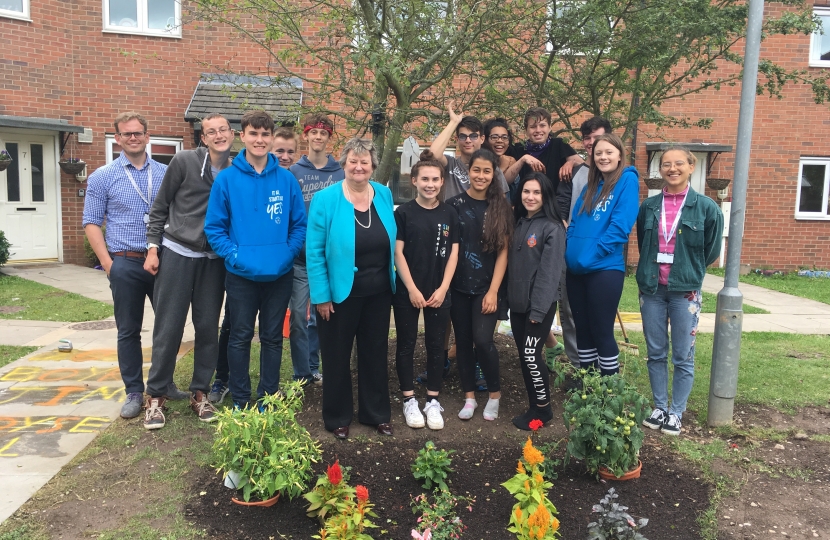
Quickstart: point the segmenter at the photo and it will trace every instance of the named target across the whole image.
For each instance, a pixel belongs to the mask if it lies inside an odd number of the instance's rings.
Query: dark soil
[[[371,534],[374,538],[409,539],[417,518],[410,509],[411,497],[422,492],[409,468],[426,440],[433,440],[438,447],[455,450],[450,488],[454,493],[475,496],[472,513],[460,508],[459,515],[467,527],[463,539],[504,539],[515,538],[506,529],[514,499],[500,484],[513,476],[527,434],[512,427],[511,418],[527,409],[527,401],[513,341],[498,335],[497,342],[500,351],[502,391],[500,417],[494,422],[485,422],[480,414],[487,397],[485,393],[478,394],[479,408],[471,422],[461,422],[456,415],[463,403],[455,368],[446,381],[441,400],[446,425],[443,431],[411,430],[404,425],[400,402],[393,397],[394,438],[378,436],[373,428],[353,423],[348,441],[337,441],[322,426],[319,388],[310,386],[306,396],[306,406],[299,419],[323,444],[323,462],[316,466],[317,474],[336,459],[352,469],[351,485],[365,484],[379,517],[373,521],[380,527]],[[562,539],[585,539],[587,524],[593,520],[591,509],[613,484],[620,495],[619,502],[630,507],[630,514],[651,520],[642,533],[653,540],[699,538],[697,518],[709,505],[710,488],[690,465],[661,447],[660,438],[649,433],[641,453],[643,465],[642,478],[630,481],[607,483],[586,475],[578,462],[573,462],[567,467],[558,467],[559,476],[548,495],[558,509]],[[243,508],[231,502],[232,492],[222,485],[221,476],[205,468],[194,477],[194,489],[207,493],[195,499],[185,508],[185,518],[207,529],[210,537],[219,540],[307,539],[320,530],[318,522],[305,516],[305,499],[283,500],[271,508]],[[558,391],[554,395],[554,420],[533,436],[536,443],[560,440],[566,433],[561,419],[564,394]],[[390,340],[390,390],[393,396],[399,395],[394,365],[395,340]],[[424,352],[421,346],[416,352],[416,363],[423,364]],[[418,387],[416,393],[423,407],[424,391]],[[561,460],[563,452],[561,447],[553,456]]]

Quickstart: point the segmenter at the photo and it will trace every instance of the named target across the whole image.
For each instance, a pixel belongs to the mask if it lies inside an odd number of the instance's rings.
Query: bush
[[[98,266],[101,264],[97,256],[93,250],[86,235],[84,235],[84,247],[85,255],[90,262],[93,267]],[[101,229],[104,236],[106,231],[106,226],[102,225]]]
[[[446,481],[449,473],[454,471],[451,467],[452,460],[450,456],[455,450],[441,450],[437,449],[432,441],[427,441],[424,448],[420,450],[414,463],[412,464],[411,469],[415,478],[420,481],[425,489],[436,489],[449,490]]]
[[[648,519],[642,518],[635,522],[633,517],[627,513],[628,508],[613,501],[618,497],[614,488],[610,488],[607,494],[599,504],[593,506],[592,512],[600,514],[597,521],[588,524],[588,540],[648,540],[638,531],[647,525]]]
[[[11,243],[7,240],[3,231],[0,231],[0,266],[1,266],[7,263],[11,255],[10,251]]]

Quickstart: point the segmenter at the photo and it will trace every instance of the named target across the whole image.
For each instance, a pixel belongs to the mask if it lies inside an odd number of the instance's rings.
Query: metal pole
[[[748,19],[737,140],[727,259],[724,286],[718,295],[708,407],[708,425],[713,426],[732,423],[735,394],[736,396],[740,354],[743,310],[742,305],[743,297],[738,287],[738,282],[745,217],[747,188],[761,37],[764,9],[764,0],[749,0]]]

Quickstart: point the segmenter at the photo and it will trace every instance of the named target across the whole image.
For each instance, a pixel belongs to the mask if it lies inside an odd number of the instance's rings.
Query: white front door
[[[56,189],[59,176],[56,166],[54,137],[3,133],[2,140],[13,161],[5,171],[0,173],[0,228],[12,245],[10,249],[10,261],[58,258],[57,195]]]

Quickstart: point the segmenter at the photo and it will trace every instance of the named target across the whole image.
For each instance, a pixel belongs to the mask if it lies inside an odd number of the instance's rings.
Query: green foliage
[[[455,452],[454,450],[441,450],[437,449],[432,441],[427,441],[424,447],[419,452],[411,468],[413,475],[416,479],[421,481],[422,486],[426,489],[437,489],[448,490],[446,482],[449,473],[454,471],[450,468],[452,461],[449,455]]]
[[[512,508],[509,525],[507,530],[515,534],[518,540],[550,540],[559,536],[559,522],[556,516],[557,510],[547,496],[547,492],[554,485],[543,478],[542,471],[545,459],[543,454],[533,446],[532,440],[528,438],[523,450],[523,459],[519,460],[516,475],[502,484],[514,497],[517,501]]]
[[[600,502],[600,504],[594,505],[592,511],[600,514],[596,522],[589,523],[588,528],[589,535],[587,540],[648,540],[638,531],[647,525],[648,519],[642,518],[635,522],[632,516],[627,513],[628,508],[613,501],[619,496],[615,493],[615,488],[610,488],[608,492]]]
[[[313,535],[312,538],[323,540],[373,540],[364,530],[378,527],[370,521],[368,517],[378,517],[372,510],[373,506],[368,499],[368,489],[364,486],[358,485],[355,489],[355,494],[354,498],[349,497],[342,512],[332,514],[325,522],[324,526],[319,535]]]
[[[99,266],[100,262],[91,245],[86,235],[84,235],[84,250],[86,258],[89,260],[92,266]],[[102,234],[105,235],[106,231],[106,225],[101,225]]]
[[[545,461],[538,466],[542,472],[545,479],[551,482],[559,477],[556,470],[561,464],[561,459],[554,459],[551,457],[557,450],[562,440],[558,441],[551,441],[539,445],[539,450],[545,458]]]
[[[307,430],[297,422],[295,416],[302,408],[303,389],[297,381],[287,384],[283,390],[285,395],[271,395],[261,399],[262,411],[257,407],[241,409],[224,409],[217,413],[218,419],[213,447],[215,467],[226,475],[232,471],[238,471],[245,482],[242,488],[244,501],[249,501],[252,495],[261,500],[266,500],[279,493],[292,499],[303,494],[311,477],[312,465],[321,459],[320,444],[313,440]]]
[[[464,505],[468,511],[472,513],[472,506],[475,501],[475,497],[457,496],[445,490],[435,490],[432,494],[432,499],[423,493],[413,498],[410,503],[414,514],[420,515],[415,533],[424,533],[429,529],[431,540],[451,540],[460,538],[466,528],[457,513],[457,509],[460,505]]]
[[[0,231],[0,266],[1,266],[7,263],[11,255],[10,251],[11,243],[7,239],[3,231]]]
[[[597,474],[600,467],[605,467],[618,477],[635,468],[638,462],[638,455],[644,439],[641,423],[648,413],[648,400],[618,374],[603,377],[593,370],[580,370],[583,387],[583,392],[573,392],[564,406],[564,426],[570,431],[565,459],[574,458],[584,460],[587,470],[592,474]]]
[[[312,491],[303,496],[310,503],[307,512],[308,517],[318,518],[321,524],[325,524],[327,516],[346,512],[349,502],[355,497],[355,489],[348,485],[351,467],[342,467],[336,462],[326,473],[319,476],[316,484]],[[333,477],[332,470],[336,466],[341,472],[340,479]]]

